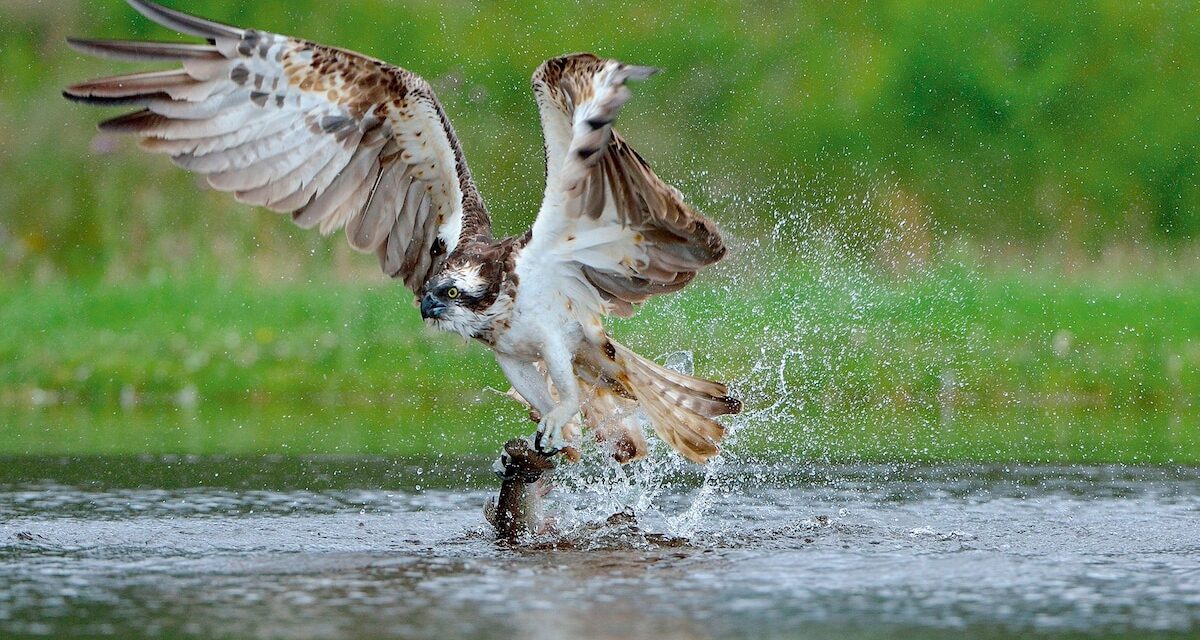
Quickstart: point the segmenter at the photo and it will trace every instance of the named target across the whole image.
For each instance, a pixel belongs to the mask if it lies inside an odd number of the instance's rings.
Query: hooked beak
[[[439,319],[444,313],[447,307],[431,293],[426,293],[421,300],[420,308],[421,314],[423,319]]]

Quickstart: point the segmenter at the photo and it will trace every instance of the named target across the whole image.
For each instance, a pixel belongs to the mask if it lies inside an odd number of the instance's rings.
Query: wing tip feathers
[[[125,0],[133,9],[147,18],[165,27],[173,29],[186,34],[204,38],[232,38],[239,39],[245,34],[244,30],[233,26],[202,18],[163,6],[148,0]]]
[[[66,41],[69,47],[75,51],[86,55],[103,58],[127,61],[178,61],[192,59],[217,59],[222,57],[219,51],[212,45],[181,43],[142,41],[127,41],[119,40],[67,37]]]
[[[86,93],[83,86],[77,85],[62,91],[62,96],[71,102],[96,106],[138,106],[146,104],[148,100],[157,98],[170,97],[163,93],[130,95],[126,96],[102,96]]]
[[[624,74],[626,79],[639,80],[645,80],[661,72],[661,68],[648,66],[628,65],[624,65]]]

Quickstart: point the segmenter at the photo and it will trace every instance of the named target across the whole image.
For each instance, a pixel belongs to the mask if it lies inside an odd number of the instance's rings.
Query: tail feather
[[[581,411],[585,427],[594,433],[597,440],[611,448],[613,457],[622,464],[644,458],[649,452],[638,414],[639,409],[645,413],[657,435],[689,460],[702,464],[719,453],[719,446],[726,429],[713,419],[719,416],[740,413],[741,402],[730,396],[726,385],[673,371],[643,357],[608,338],[600,347],[576,359],[576,373],[583,392]],[[515,390],[510,390],[509,395],[530,406]],[[551,388],[551,397],[558,398],[555,390]],[[568,427],[573,430],[577,423],[571,422]]]
[[[609,340],[612,349],[605,348],[612,360],[624,369],[630,390],[649,417],[656,434],[683,455],[694,462],[703,463],[719,452],[719,444],[725,433],[724,427],[713,419],[719,416],[738,413],[741,409],[741,402],[729,395],[725,384],[693,377],[670,370],[639,355],[614,341]]]

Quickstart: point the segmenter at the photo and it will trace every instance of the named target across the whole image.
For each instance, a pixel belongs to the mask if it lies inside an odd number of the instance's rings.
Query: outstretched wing
[[[627,317],[634,313],[633,306],[655,295],[676,291],[687,285],[699,269],[721,259],[727,249],[715,224],[689,207],[678,190],[663,182],[636,151],[612,127],[620,109],[630,96],[627,80],[648,78],[656,69],[631,66],[585,53],[548,60],[535,73],[532,81],[541,116],[547,155],[547,181],[543,205],[535,222],[528,252],[546,263],[576,264],[582,273],[584,290],[573,290],[576,295],[599,297],[600,311]]]
[[[330,234],[344,227],[350,245],[358,251],[377,253],[383,270],[416,292],[463,238],[490,233],[488,216],[466,165],[457,137],[428,83],[411,72],[359,54],[283,36],[211,22],[142,0],[127,2],[151,20],[181,32],[207,39],[207,44],[192,44],[71,39],[74,48],[89,54],[125,60],[182,62],[182,68],[114,77],[72,86],[64,93],[68,98],[97,105],[136,105],[141,110],[101,123],[101,130],[138,134],[145,149],[168,154],[177,165],[205,175],[212,188],[233,193],[238,200],[291,214],[296,224]]]

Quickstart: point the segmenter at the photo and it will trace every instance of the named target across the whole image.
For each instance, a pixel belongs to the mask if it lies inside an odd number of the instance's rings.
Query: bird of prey
[[[612,127],[630,92],[626,83],[650,77],[657,70],[581,53],[547,60],[531,79],[545,137],[546,177],[544,199],[531,230],[513,237],[494,239],[488,214],[446,113],[427,82],[410,71],[364,55],[295,38],[213,22],[143,0],[127,2],[148,19],[206,42],[182,43],[71,39],[70,44],[83,53],[123,60],[181,62],[181,67],[102,79],[71,86],[64,94],[72,100],[95,105],[130,105],[138,110],[102,123],[101,130],[134,134],[144,149],[168,155],[177,165],[206,176],[208,184],[245,202],[290,215],[295,224],[327,234],[343,229],[352,248],[376,255],[383,271],[415,293],[422,317],[431,325],[487,345],[538,425],[533,440],[538,451],[551,455],[573,441],[581,424],[593,430],[620,462],[647,455],[639,408],[660,437],[686,458],[701,464],[716,454],[725,429],[713,418],[739,412],[741,405],[722,384],[671,371],[615,342],[601,322],[606,315],[628,317],[649,297],[683,289],[700,269],[721,259],[727,250],[717,226],[686,203]]]

